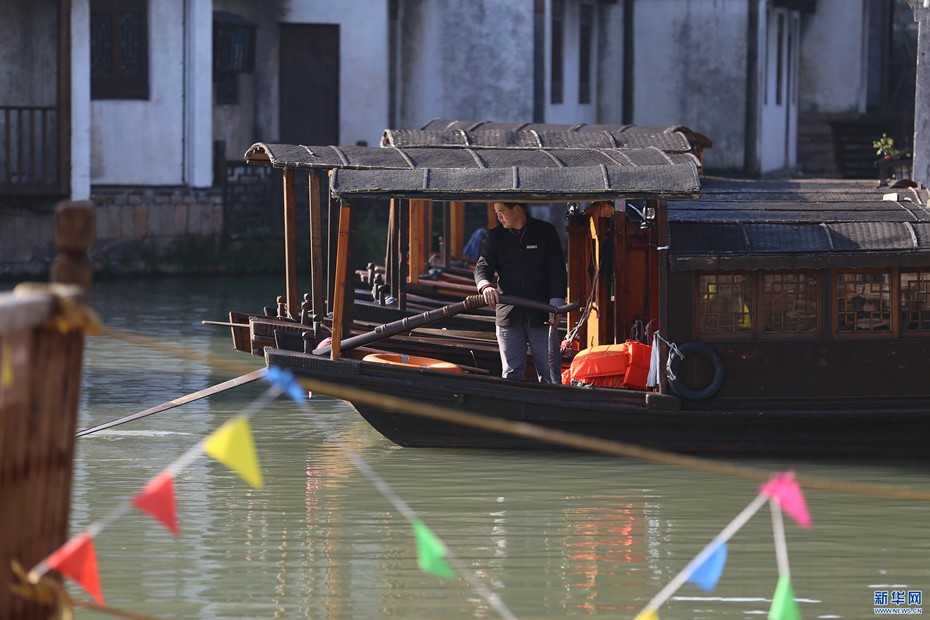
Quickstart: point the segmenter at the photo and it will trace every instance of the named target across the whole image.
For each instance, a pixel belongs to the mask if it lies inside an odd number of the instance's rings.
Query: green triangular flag
[[[801,620],[802,616],[796,602],[789,575],[783,575],[779,579],[773,598],[771,607],[768,616],[769,620]]]
[[[418,565],[421,571],[441,577],[450,578],[455,578],[456,574],[443,559],[447,548],[429,529],[423,522],[417,519],[412,522],[417,548]]]

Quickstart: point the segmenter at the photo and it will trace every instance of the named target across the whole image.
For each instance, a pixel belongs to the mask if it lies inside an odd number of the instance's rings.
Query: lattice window
[[[890,272],[840,272],[835,274],[836,332],[882,332],[891,330],[892,308],[892,280]]]
[[[147,30],[148,8],[147,0],[91,0],[90,41],[91,99],[149,99],[148,69],[148,45]]]
[[[930,331],[930,271],[916,271],[914,272],[901,272],[900,277],[900,314],[902,331]]]
[[[698,326],[700,334],[744,334],[752,331],[751,317],[752,305],[753,277],[748,274],[728,273],[726,274],[701,274],[698,279],[699,288],[698,311]]]
[[[819,330],[819,319],[820,281],[818,275],[812,272],[777,272],[762,274],[763,327],[764,331],[772,333],[794,333],[815,332]]]

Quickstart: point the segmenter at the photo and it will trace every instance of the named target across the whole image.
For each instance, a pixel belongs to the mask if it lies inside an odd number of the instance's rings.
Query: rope
[[[53,299],[54,304],[53,313],[45,326],[65,334],[74,330],[81,330],[90,335],[100,334],[101,325],[96,313],[88,306],[81,301],[81,288],[75,285],[70,285],[54,283],[41,283],[25,282],[17,285],[13,291],[14,296],[22,296],[36,293],[50,295]]]
[[[399,397],[372,393],[362,389],[343,386],[305,377],[298,377],[299,382],[304,389],[325,394],[339,399],[394,409],[412,415],[416,415],[455,424],[523,437],[575,449],[613,456],[619,456],[711,474],[741,479],[761,484],[770,478],[770,472],[708,459],[678,454],[650,448],[551,429],[523,422],[516,422],[477,415],[446,407],[431,405]],[[841,481],[814,477],[796,476],[797,483],[806,488],[869,497],[930,502],[930,491],[919,489]],[[103,335],[164,352],[179,358],[198,361],[239,375],[255,369],[244,364],[232,362],[124,331],[103,327]]]

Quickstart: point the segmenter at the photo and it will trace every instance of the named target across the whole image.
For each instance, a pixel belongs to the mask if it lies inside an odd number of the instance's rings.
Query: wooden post
[[[613,266],[614,280],[613,284],[614,298],[614,313],[615,343],[625,340],[629,333],[631,327],[628,314],[626,265],[626,252],[625,217],[623,212],[616,212],[613,229],[614,234],[613,245],[614,249]]]
[[[343,336],[348,335],[352,322],[352,301],[354,297],[354,286],[349,286],[349,274],[353,272],[350,262],[352,254],[351,247],[353,241],[351,209],[349,203],[342,203],[339,209],[339,222],[336,258],[334,301],[332,324],[332,340],[331,359],[339,359],[340,353],[340,344]]]
[[[56,206],[55,244],[60,254],[53,260],[50,270],[50,279],[54,282],[79,285],[86,300],[90,295],[93,268],[88,256],[88,251],[95,239],[95,211],[92,201],[63,201]]]
[[[498,225],[498,220],[496,215],[493,209],[493,202],[487,202],[487,229],[490,230],[494,228]]]
[[[286,315],[295,320],[299,315],[299,295],[297,277],[297,244],[296,221],[296,201],[294,169],[285,169],[283,177],[284,207],[285,268],[286,286]]]
[[[322,250],[322,204],[320,192],[320,180],[318,174],[311,170],[308,177],[309,193],[309,218],[310,226],[309,235],[311,267],[311,294],[312,310],[315,315],[322,317],[326,315],[325,304],[325,294],[323,290],[325,267]]]
[[[397,270],[397,250],[395,242],[397,237],[396,234],[397,221],[396,214],[398,206],[398,200],[392,197],[390,201],[386,245],[386,251],[384,260],[385,272],[385,282],[391,292],[391,295],[396,297],[397,291],[395,281]]]
[[[397,288],[395,294],[398,301],[398,307],[402,310],[406,310],[407,276],[409,269],[408,262],[409,230],[410,210],[408,200],[408,207],[404,208],[402,201],[398,203],[399,207],[397,213],[398,218],[397,227],[398,240],[397,241],[397,257],[398,261]]]
[[[449,249],[448,253],[451,258],[463,258],[464,254],[465,236],[465,203],[460,201],[453,201],[449,203],[448,215],[449,219],[449,237],[446,242],[446,245]]]
[[[79,307],[88,297],[92,270],[86,254],[95,237],[93,204],[85,202],[61,202],[56,208],[55,242],[61,253],[51,266],[53,285],[21,285],[12,293],[0,293],[0,572],[0,618],[39,620],[51,617],[53,608],[21,593],[14,594],[9,587],[17,582],[11,567],[15,560],[26,572],[67,541],[68,532],[75,437],[83,353],[84,330],[96,326],[90,314],[78,312],[64,316],[54,316],[59,307]]]
[[[589,293],[588,276],[588,258],[590,250],[590,240],[587,234],[587,227],[576,217],[569,222],[567,229],[568,277],[568,300],[582,300],[582,307],[578,310],[568,312],[567,322],[569,331],[576,325],[585,309],[584,304]],[[586,326],[582,326],[577,335],[579,342],[583,344],[586,340]]]
[[[443,217],[442,240],[442,261],[443,267],[450,267],[452,263],[452,257],[457,256],[452,253],[452,245],[451,241],[452,233],[451,214],[452,212],[451,203],[443,201],[442,205]]]
[[[423,270],[424,262],[423,249],[425,200],[411,199],[409,202],[410,208],[409,231],[409,254],[408,267],[409,271],[408,282],[415,284],[419,281],[419,275]]]
[[[930,3],[925,0],[913,0],[914,20],[918,22],[918,33],[916,75],[915,120],[913,147],[913,168],[912,172],[913,180],[921,184],[925,187],[930,186]]]
[[[668,206],[666,201],[660,200],[656,202],[657,245],[662,248],[656,251],[656,258],[658,274],[658,308],[651,311],[658,316],[658,325],[655,331],[665,334],[668,323],[668,271],[669,267],[668,254]],[[662,370],[658,373],[659,377],[658,392],[663,393],[669,392],[666,373]],[[660,341],[660,359],[666,359],[668,354],[667,347]]]

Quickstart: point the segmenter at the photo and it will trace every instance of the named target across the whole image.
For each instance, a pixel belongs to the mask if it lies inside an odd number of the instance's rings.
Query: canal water
[[[575,617],[632,618],[756,497],[759,484],[666,465],[587,454],[399,448],[377,434],[345,403],[314,394],[305,412],[281,397],[253,415],[250,424],[265,487],[253,488],[226,466],[206,455],[194,461],[174,479],[180,538],[143,513],[131,510],[95,537],[101,586],[108,605],[146,616],[177,619],[248,618],[344,619],[421,618],[494,618],[502,616],[467,579],[443,579],[419,572],[412,526],[359,470],[343,450],[347,445],[438,535],[478,584],[497,595],[513,616],[530,619]],[[893,592],[930,594],[930,503],[808,489],[805,494],[814,527],[804,530],[786,516],[785,526],[791,581],[803,618],[872,618],[882,591],[891,595],[883,608],[923,608],[923,604],[892,603]],[[71,524],[75,534],[129,500],[148,480],[267,391],[267,384],[258,382],[77,440]],[[99,281],[94,285],[93,302],[105,325],[181,346],[216,361],[242,363],[244,371],[262,366],[258,360],[232,350],[228,328],[201,325],[202,320],[225,320],[228,309],[251,311],[272,303],[284,282],[277,276],[244,280],[222,277]],[[88,339],[78,428],[86,428],[133,413],[234,377],[227,369],[102,335]],[[766,506],[730,539],[725,567],[715,588],[708,593],[691,584],[682,585],[658,611],[661,619],[766,618],[778,579],[772,517]],[[900,462],[814,462],[734,460],[764,472],[795,470],[798,476],[930,490],[930,471],[923,465]],[[102,613],[79,610],[78,618],[109,618]],[[72,584],[72,595],[87,597]]]

